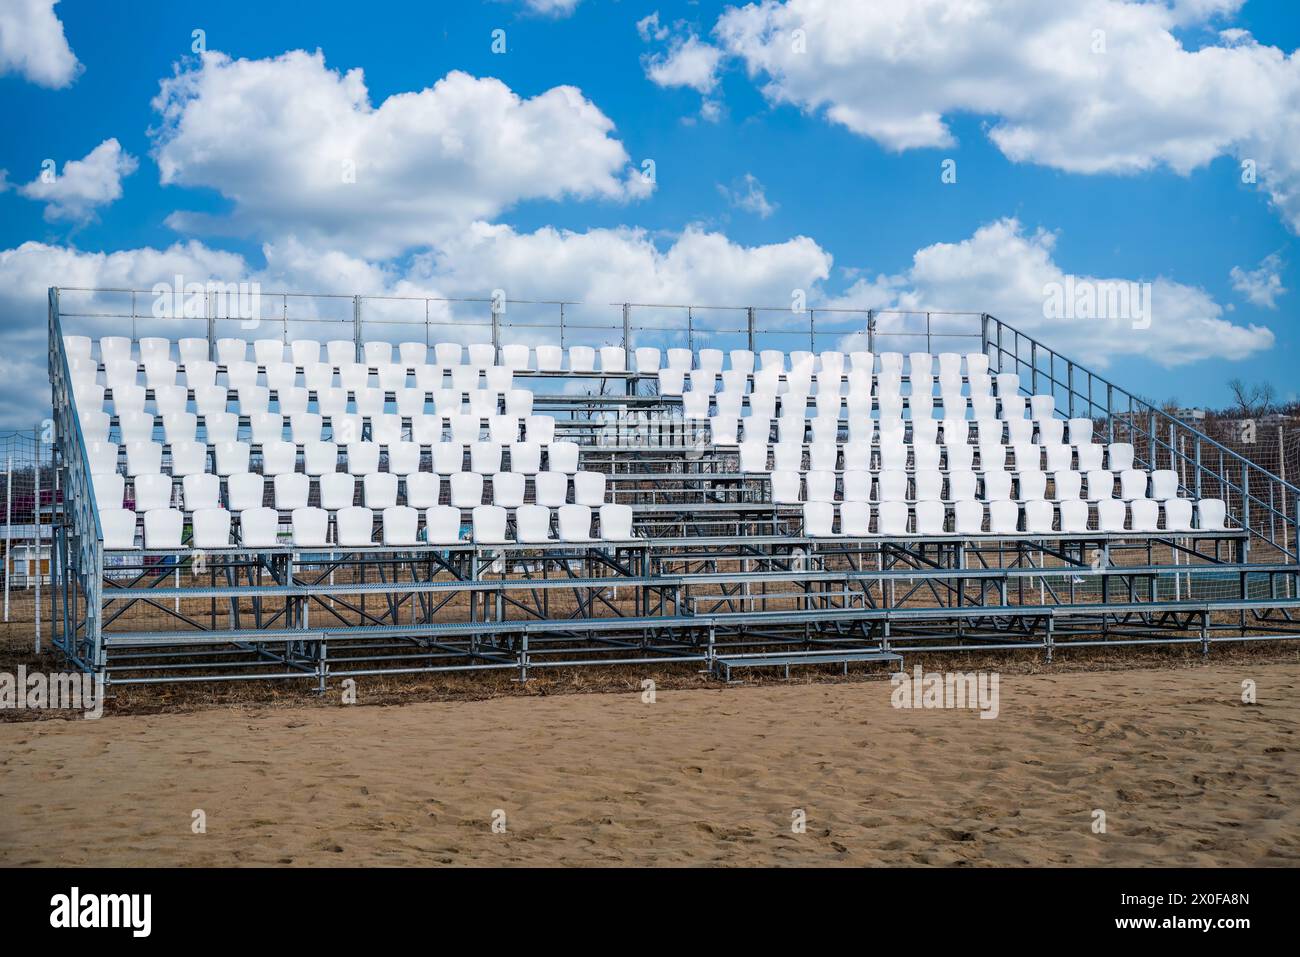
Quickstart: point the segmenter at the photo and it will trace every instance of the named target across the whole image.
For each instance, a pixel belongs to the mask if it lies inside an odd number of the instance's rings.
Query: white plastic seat
[[[470,444],[470,470],[483,475],[493,474],[501,470],[502,456],[502,446],[494,442],[486,442],[480,441]]]
[[[1151,498],[1160,501],[1170,500],[1178,498],[1179,476],[1175,470],[1167,469],[1162,469],[1151,472]]]
[[[772,471],[785,471],[798,472],[803,470],[803,445],[799,440],[789,441],[782,440],[772,447],[773,459]]]
[[[1158,502],[1153,499],[1142,499],[1130,502],[1130,526],[1133,531],[1140,532],[1156,532],[1159,527],[1160,507]]]
[[[471,445],[479,441],[481,430],[481,420],[478,416],[466,415],[452,415],[450,419],[450,425],[451,441],[455,444],[466,446]]]
[[[1087,443],[1077,446],[1078,471],[1089,471],[1103,468],[1103,458],[1104,446],[1100,444]]]
[[[1087,473],[1087,499],[1092,500],[1112,499],[1114,492],[1114,473],[1109,470],[1094,470]]]
[[[1071,447],[1063,444],[1052,444],[1042,447],[1046,460],[1046,470],[1052,472],[1067,471],[1073,468],[1073,456]]]
[[[699,390],[693,390],[682,393],[683,409],[683,416],[688,419],[709,419],[710,402],[712,397],[712,393]]]
[[[560,540],[564,542],[587,542],[591,541],[592,508],[582,504],[568,504],[558,507],[558,526]]]
[[[744,441],[738,446],[740,459],[739,467],[741,472],[756,473],[767,471],[768,447],[766,440],[758,441]]]
[[[220,483],[219,479],[215,474],[200,472],[185,475],[182,480],[182,487],[185,510],[192,511],[204,508],[215,508],[219,506]]]
[[[1193,527],[1193,502],[1189,499],[1172,498],[1163,502],[1164,524],[1165,530],[1176,531],[1191,531]]]
[[[404,547],[417,545],[418,541],[418,531],[419,513],[416,508],[402,505],[393,505],[384,508],[382,515],[382,543],[387,546]]]
[[[736,415],[715,415],[710,418],[710,439],[713,445],[723,447],[732,447],[738,445],[738,438],[737,434],[740,420]]]
[[[531,416],[534,403],[534,393],[529,389],[512,389],[505,395],[505,405],[506,415],[518,419],[525,419]]]
[[[541,470],[541,445],[534,441],[511,442],[510,449],[510,471],[523,474],[535,474]]]
[[[1007,500],[1011,498],[1011,473],[998,469],[985,470],[983,474],[983,497],[985,501]]]
[[[390,442],[386,447],[389,472],[403,477],[419,471],[421,454],[419,445],[413,442],[402,441]]]
[[[1072,418],[1067,421],[1069,441],[1071,445],[1079,446],[1091,444],[1094,427],[1093,419],[1085,418]]]
[[[466,348],[466,364],[474,368],[485,369],[495,365],[497,357],[496,349],[493,343],[471,343]]]
[[[999,417],[1005,420],[1014,420],[1024,418],[1027,410],[1027,402],[1025,397],[1017,394],[999,396]],[[1038,420],[1040,426],[1053,420]]]
[[[1069,499],[1061,501],[1059,505],[1060,519],[1060,532],[1065,533],[1082,533],[1088,531],[1090,511],[1088,503],[1080,499]]]
[[[434,445],[442,442],[443,426],[442,417],[435,415],[421,415],[412,418],[411,433],[411,441],[418,446]]]
[[[1050,534],[1054,531],[1055,511],[1054,503],[1043,500],[1031,500],[1024,503],[1025,529],[1026,533],[1033,534]]]
[[[866,470],[870,468],[872,447],[869,437],[865,440],[853,439],[842,446],[844,470]]]
[[[639,374],[656,374],[660,368],[661,358],[661,353],[658,348],[650,347],[639,347],[635,349],[634,355],[636,370]]]
[[[145,383],[148,389],[157,389],[175,384],[178,367],[176,363],[168,359],[162,359],[144,363]]]
[[[906,501],[908,497],[907,482],[907,473],[901,468],[885,468],[880,471],[878,477],[878,499],[883,502],[896,501]]]
[[[622,373],[626,371],[626,352],[621,346],[604,346],[599,349],[601,371]]]
[[[527,370],[529,366],[530,346],[525,343],[510,343],[501,345],[501,365],[513,371]]]
[[[1227,528],[1227,521],[1226,504],[1223,500],[1215,498],[1202,498],[1197,503],[1197,528],[1204,530],[1221,530]]]
[[[834,441],[824,442],[814,441],[809,449],[809,471],[832,472],[837,468],[839,448]]]
[[[475,472],[456,472],[449,475],[450,501],[452,506],[463,509],[472,508],[481,504],[483,500],[483,475]]]
[[[159,473],[139,474],[134,480],[133,486],[134,498],[134,509],[139,512],[146,512],[150,510],[170,507],[173,489],[172,476]],[[103,479],[107,476],[97,476],[96,479]],[[119,498],[118,505],[122,504]]]
[[[135,548],[136,532],[136,512],[118,507],[99,510],[99,520],[105,548],[118,550]]]
[[[79,418],[83,442],[107,442],[111,420],[110,416],[106,413],[101,411],[80,412]]]
[[[1134,456],[1134,449],[1130,443],[1112,443],[1108,445],[1107,460],[1107,468],[1113,472],[1120,472],[1133,468]]]
[[[569,476],[563,472],[546,471],[537,473],[534,478],[534,498],[536,503],[550,507],[557,507],[567,502],[569,489]]]
[[[548,445],[555,440],[555,418],[548,415],[530,415],[524,422],[524,440],[530,442],[535,442],[539,445]]]
[[[379,462],[380,444],[373,442],[361,441],[346,444],[347,471],[354,476],[360,475],[365,476],[379,471]]]
[[[391,343],[380,341],[368,341],[363,344],[363,359],[366,364],[375,367],[392,363],[393,347]]]
[[[600,537],[602,541],[615,542],[633,541],[635,537],[633,530],[633,508],[627,504],[608,503],[601,506],[599,511],[600,521]]]
[[[1013,535],[1019,532],[1020,509],[1019,504],[1008,499],[1001,499],[988,503],[989,517],[989,530],[991,534],[1006,535]]]
[[[282,511],[290,511],[294,509],[307,506],[309,497],[310,485],[310,479],[306,474],[294,472],[284,472],[274,476],[273,485],[275,508]]]
[[[1127,501],[1139,500],[1147,498],[1148,475],[1146,471],[1138,469],[1128,469],[1120,473],[1120,483],[1121,491],[1120,498]]]
[[[865,502],[871,500],[872,482],[871,472],[863,470],[846,470],[842,476],[842,499],[847,502]]]
[[[1044,471],[1036,470],[1019,470],[1017,474],[1018,492],[1017,498],[1022,501],[1032,501],[1045,499],[1047,475]]]
[[[515,472],[498,472],[492,475],[492,504],[509,508],[516,508],[524,503],[525,489],[525,475]]]
[[[320,501],[322,508],[333,511],[354,505],[356,480],[354,476],[345,472],[331,472],[319,477]]]
[[[1059,501],[1072,500],[1080,498],[1082,487],[1082,472],[1067,470],[1053,472],[1053,499]]]
[[[977,477],[974,472],[968,469],[949,470],[948,477],[948,499],[952,501],[976,500]]]
[[[276,547],[279,543],[279,516],[277,510],[270,508],[261,508],[244,511],[239,516],[240,545],[252,548],[263,548]],[[305,504],[301,508],[306,509]]]
[[[548,470],[572,474],[579,470],[579,448],[576,443],[565,441],[553,442],[547,448],[548,464]]]
[[[670,366],[661,368],[657,371],[658,391],[661,396],[679,396],[683,394],[685,381],[685,370]]]
[[[950,472],[955,471],[970,471],[973,466],[975,447],[967,444],[950,444],[945,447],[945,459],[947,468]]]
[[[563,362],[563,350],[560,346],[548,345],[539,345],[535,347],[536,365],[537,370],[541,372],[557,372],[561,370]]]
[[[388,472],[374,472],[364,476],[362,481],[363,489],[363,499],[366,506],[372,509],[382,509],[397,504],[398,476]]]
[[[134,386],[124,385],[114,389],[112,398],[114,411],[118,416],[134,411],[143,411],[146,400],[146,390],[141,386]]]
[[[811,502],[834,502],[836,495],[836,473],[832,471],[810,471],[806,474],[806,493],[805,500]]]
[[[550,533],[552,515],[549,506],[534,504],[525,504],[515,509],[516,531],[517,541],[524,544],[544,544],[556,541]]]
[[[926,500],[937,501],[942,498],[943,477],[941,472],[936,469],[918,469],[914,474],[915,491],[914,496],[917,500]]]
[[[1040,394],[1029,397],[1030,417],[1035,420],[1042,421],[1051,419],[1055,410],[1055,401],[1052,395]]]
[[[434,345],[435,361],[438,366],[444,367],[454,367],[460,365],[462,358],[463,348],[460,343],[450,342],[439,342]]]
[[[474,543],[483,544],[504,544],[510,541],[506,529],[508,514],[504,508],[492,505],[476,505],[472,511],[472,535]]]
[[[415,341],[405,341],[398,344],[399,362],[407,368],[413,368],[424,365],[427,359],[428,347],[426,343]]]
[[[317,476],[336,472],[338,461],[338,447],[335,442],[308,442],[303,446],[304,452],[304,472],[310,476]]]
[[[773,504],[796,504],[801,501],[800,490],[800,473],[796,471],[782,471],[772,471],[770,478],[772,498]]]
[[[441,475],[449,475],[463,470],[465,458],[465,451],[463,446],[458,443],[439,442],[431,445],[433,471]]]
[[[229,548],[231,539],[231,513],[225,509],[215,508],[196,510],[192,515],[192,546],[199,549]]]
[[[240,512],[244,510],[263,506],[265,482],[263,475],[244,471],[231,474],[227,477],[226,485],[228,506],[232,512]]]
[[[1038,431],[1038,443],[1044,445],[1065,444],[1064,420],[1056,419],[1045,419],[1037,421]]]
[[[163,448],[162,444],[150,441],[136,441],[125,444],[127,468],[126,475],[133,477],[144,474],[160,472]],[[94,470],[92,466],[92,475]]]
[[[154,428],[154,417],[151,413],[137,411],[125,413],[119,416],[119,425],[120,441],[129,448],[132,444],[151,442]]]
[[[468,393],[469,400],[468,404],[469,414],[476,419],[485,419],[498,413],[500,404],[498,393],[484,389],[477,389]]]
[[[459,509],[449,505],[434,505],[427,508],[425,539],[429,545],[449,545],[461,543],[461,514]]]
[[[244,361],[230,363],[226,368],[226,384],[229,389],[236,390],[253,388],[257,385],[258,369],[255,363]]]
[[[373,544],[374,514],[370,507],[347,506],[335,512],[336,544],[345,547],[365,547]]]
[[[839,506],[840,522],[840,535],[858,538],[871,537],[870,525],[871,513],[870,505],[863,501],[845,501]]]
[[[1098,516],[1098,529],[1103,532],[1121,532],[1126,530],[1127,508],[1125,501],[1117,499],[1104,499],[1099,501],[1097,506]]]
[[[606,491],[606,477],[604,473],[591,471],[578,471],[573,475],[574,497],[574,503],[594,507],[604,504]]]
[[[291,515],[292,529],[292,544],[297,547],[322,547],[327,544],[328,522],[328,512],[321,508],[308,507],[294,510]]]
[[[914,509],[917,534],[934,536],[945,534],[946,507],[941,501],[916,501]]]
[[[954,503],[954,531],[960,535],[978,535],[983,534],[985,515],[985,508],[984,503],[971,500],[962,500]]]
[[[405,476],[405,504],[417,508],[427,508],[438,504],[440,488],[440,480],[438,474],[422,472],[417,472]]]
[[[833,502],[822,500],[806,502],[803,507],[803,531],[805,536],[812,537],[830,537],[834,536],[833,527],[836,509]]]
[[[124,502],[125,478],[117,472],[105,472],[92,475],[92,485],[96,508],[101,512],[107,509],[122,509]]]
[[[877,508],[878,534],[883,535],[899,536],[909,534],[908,527],[910,512],[908,505],[901,501],[882,501]]]
[[[183,528],[183,515],[179,510],[170,508],[159,508],[144,512],[144,543],[146,549],[173,549],[180,548]]]

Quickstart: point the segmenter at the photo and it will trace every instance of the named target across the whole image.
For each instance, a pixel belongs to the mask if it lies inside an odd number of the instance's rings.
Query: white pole
[[[43,543],[40,513],[41,491],[41,429],[39,424],[34,432],[35,478],[34,482],[35,496],[34,512],[36,539],[36,573],[34,607],[34,628],[35,654],[41,654],[41,630],[42,626],[41,611],[41,590]]]
[[[8,623],[10,616],[10,581],[12,569],[12,456],[8,455],[6,459],[7,486],[6,503],[6,526],[4,592],[4,621]]]

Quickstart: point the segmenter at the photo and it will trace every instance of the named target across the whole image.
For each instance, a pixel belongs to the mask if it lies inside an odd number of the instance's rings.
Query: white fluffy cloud
[[[1247,271],[1235,265],[1230,271],[1230,277],[1234,289],[1242,294],[1250,303],[1269,309],[1276,309],[1277,305],[1276,301],[1277,297],[1287,292],[1282,283],[1280,272],[1283,264],[1279,255],[1275,253],[1264,258],[1256,269]]]
[[[1119,0],[807,0],[765,1],[726,9],[712,29],[719,49],[741,61],[770,101],[822,113],[831,121],[894,150],[955,146],[947,118],[963,113],[991,117],[988,135],[1009,158],[1079,173],[1131,173],[1164,166],[1183,174],[1225,154],[1257,162],[1260,182],[1294,230],[1300,231],[1300,58],[1257,42],[1245,30],[1225,28],[1211,44],[1191,49],[1174,34],[1179,29],[1209,25],[1236,12],[1241,0],[1180,0],[1174,3]]]
[[[0,74],[17,73],[34,84],[52,88],[62,88],[71,84],[82,68],[66,41],[63,25],[53,11],[58,0],[5,0],[0,6]]]
[[[750,172],[728,187],[718,183],[719,193],[735,208],[755,214],[764,219],[775,213],[777,205],[769,201],[762,183]]]
[[[48,221],[69,220],[79,222],[87,221],[99,207],[112,203],[122,196],[121,179],[135,171],[139,163],[134,157],[124,151],[116,138],[109,138],[83,158],[65,163],[62,174],[52,176],[48,181],[40,176],[18,190],[27,198],[47,203],[43,216]]]
[[[991,313],[1075,360],[1101,367],[1122,356],[1142,357],[1169,368],[1208,358],[1243,359],[1272,347],[1275,337],[1268,328],[1254,324],[1240,325],[1223,318],[1223,308],[1204,290],[1162,278],[1151,280],[1150,317],[1050,318],[1044,306],[1053,283],[1065,287],[1068,273],[1053,259],[1054,234],[1041,230],[1029,234],[1016,219],[1002,219],[979,228],[971,237],[956,243],[937,243],[919,250],[905,273],[858,280],[835,304],[863,308],[930,311],[973,310]],[[1104,277],[1077,275],[1072,277],[1078,288],[1139,281],[1137,277]],[[885,316],[882,321],[899,329],[913,329],[917,326],[898,316]],[[1150,327],[1134,328],[1147,318]]]
[[[477,220],[491,218],[521,200],[574,198],[624,201],[646,195],[652,187],[630,165],[624,145],[612,136],[613,122],[575,88],[561,85],[524,100],[499,81],[454,71],[429,88],[392,97],[373,107],[360,69],[340,73],[327,67],[322,54],[294,51],[266,60],[236,60],[215,51],[163,82],[154,104],[163,121],[153,135],[163,184],[214,188],[233,203],[232,213],[223,219],[178,212],[169,221],[179,230],[247,233],[261,237],[295,236],[311,244],[380,258],[437,244]]]
[[[582,0],[524,0],[525,6],[531,10],[538,13],[559,18],[571,15]]]

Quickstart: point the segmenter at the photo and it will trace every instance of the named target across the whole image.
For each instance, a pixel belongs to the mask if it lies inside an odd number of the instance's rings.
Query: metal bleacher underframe
[[[65,332],[143,335],[145,292],[51,288],[49,295],[49,363],[62,505],[55,542],[56,583],[49,596],[56,644],[70,664],[115,684],[185,681],[299,679],[323,689],[330,680],[377,674],[502,670],[524,679],[539,667],[693,663],[718,675],[749,663],[888,661],[905,650],[1037,650],[1049,658],[1062,647],[1159,643],[1195,645],[1294,638],[1300,636],[1297,529],[1300,490],[1001,321],[980,313],[899,313],[615,304],[437,301],[456,321],[435,321],[428,300],[410,299],[416,319],[399,321],[366,297],[319,297],[346,306],[337,319],[322,319],[311,296],[280,294],[279,318],[266,321],[287,343],[328,321],[347,327],[359,350],[368,338],[452,338],[439,325],[500,345],[512,337],[633,346],[645,341],[697,348],[703,343],[753,349],[795,341],[814,351],[858,335],[867,349],[982,352],[994,371],[1017,371],[1024,394],[1052,394],[1061,416],[1092,418],[1108,440],[1130,442],[1145,469],[1174,468],[1187,495],[1226,499],[1232,526],[1222,531],[811,538],[803,534],[799,509],[772,504],[765,481],[737,470],[734,452],[702,445],[679,415],[681,400],[658,396],[654,376],[628,373],[519,373],[521,378],[586,389],[537,394],[537,407],[556,415],[558,433],[581,441],[585,462],[606,473],[612,500],[633,505],[640,537],[636,542],[536,545],[210,549],[145,549],[105,551],[63,338]],[[218,336],[239,324],[204,298],[204,316],[173,322],[172,335]],[[645,429],[607,428],[601,415],[619,410],[641,411],[653,417]]]

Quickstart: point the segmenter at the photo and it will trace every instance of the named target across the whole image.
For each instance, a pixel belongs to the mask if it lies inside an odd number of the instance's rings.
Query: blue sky
[[[1270,188],[1241,183],[1240,162],[1254,151],[1287,147],[1266,107],[1237,124],[1208,115],[1226,106],[1208,95],[1203,114],[1176,89],[1126,114],[1126,88],[1117,80],[1098,96],[1114,116],[1094,133],[1069,128],[1068,113],[1085,109],[1069,90],[1021,104],[1017,86],[1033,91],[1035,76],[1007,72],[990,108],[942,108],[966,94],[935,88],[949,142],[899,147],[899,138],[835,120],[834,106],[893,114],[904,94],[878,82],[865,94],[853,85],[854,55],[875,70],[870,30],[861,48],[831,51],[827,35],[809,27],[809,57],[848,57],[841,83],[823,69],[784,75],[773,93],[770,53],[755,38],[723,39],[743,19],[724,4],[582,0],[572,9],[542,14],[525,3],[313,3],[214,3],[62,1],[53,8],[80,69],[62,86],[0,60],[0,100],[9,134],[0,141],[0,160],[9,188],[0,193],[0,251],[31,242],[80,255],[165,248],[189,240],[240,257],[249,273],[268,268],[264,246],[299,238],[315,255],[335,251],[383,270],[388,283],[401,281],[425,255],[454,260],[461,294],[471,288],[464,273],[490,253],[449,252],[455,232],[472,219],[527,236],[550,227],[580,235],[629,227],[666,255],[687,229],[723,237],[741,253],[806,237],[833,264],[812,298],[881,305],[899,295],[926,304],[1033,314],[1036,275],[1014,276],[1020,259],[1042,254],[1064,274],[1170,283],[1178,303],[1165,322],[1156,288],[1157,346],[1107,343],[1113,331],[1037,326],[1042,339],[1089,352],[1118,382],[1152,398],[1223,404],[1227,379],[1270,380],[1284,397],[1295,396],[1296,216],[1288,170],[1271,173]],[[452,71],[499,80],[523,101],[569,85],[613,125],[601,135],[620,144],[627,157],[590,173],[597,187],[509,188],[429,234],[386,248],[330,234],[302,239],[315,224],[307,194],[280,220],[273,200],[251,201],[240,173],[177,136],[169,158],[185,169],[170,186],[160,182],[159,84],[189,57],[193,29],[205,30],[207,48],[236,60],[271,61],[290,50],[321,51],[325,73],[362,69],[370,106],[431,87]],[[1291,53],[1300,45],[1300,21],[1282,0],[1202,0],[1209,15],[1184,16],[1176,3],[1166,24],[1190,70],[1203,68],[1191,52],[1211,46],[1253,56],[1277,85],[1276,100],[1295,107]],[[0,331],[10,366],[29,358],[40,375],[42,303],[30,291],[61,282],[67,261],[42,248],[40,257],[0,259]],[[60,171],[111,138],[135,161],[116,198],[88,200],[86,208],[50,222],[47,199],[23,193],[50,157]],[[1010,115],[1079,156],[1107,137],[1151,154],[1136,171],[1107,156],[1096,171],[1077,171],[1042,144],[1016,159],[990,133]],[[717,303],[751,291],[731,277],[709,277],[720,263],[702,259],[665,271],[665,285],[688,273],[683,295]],[[512,297],[561,293],[577,298],[617,288],[620,276],[566,293],[549,255],[534,265],[541,278],[532,289],[525,272],[512,272]],[[258,123],[259,105],[250,97],[246,124],[225,137],[272,162],[287,147]],[[691,37],[720,52],[713,71],[652,76]],[[653,158],[657,179],[649,195],[612,195],[610,184]],[[1185,334],[1207,312],[1220,323],[1245,331],[1232,360],[1213,357],[1223,325]],[[178,210],[247,219],[234,229],[189,228],[168,217]],[[1158,355],[1200,335],[1196,361],[1170,367]],[[1216,142],[1181,171],[1175,153],[1188,138]],[[971,257],[1005,255],[998,266],[951,265],[964,242]],[[954,42],[951,70],[959,76],[979,49]],[[276,265],[273,274],[323,283],[331,278],[325,265],[298,274]],[[28,422],[20,395],[0,403],[0,418]],[[796,13],[813,22],[808,10],[769,9],[769,28]],[[422,271],[421,287],[444,291],[450,280]],[[1118,27],[1111,27],[1112,58],[1127,56]],[[916,269],[918,252],[937,246],[934,266]],[[941,182],[943,160],[956,160],[957,183]],[[1277,48],[1273,56],[1247,54],[1239,32],[1248,31],[1252,49]],[[736,202],[751,184],[768,206]],[[491,51],[494,29],[506,30],[506,53]],[[1005,226],[984,244],[972,238],[998,222]],[[292,84],[270,82],[271,95],[293,96]],[[896,70],[916,89],[915,63]],[[751,290],[770,298],[780,279]],[[341,268],[332,288],[357,275]],[[583,160],[555,154],[559,168]],[[499,284],[484,274],[482,295]],[[1251,292],[1268,279],[1275,293]],[[939,36],[940,62],[951,39]]]

